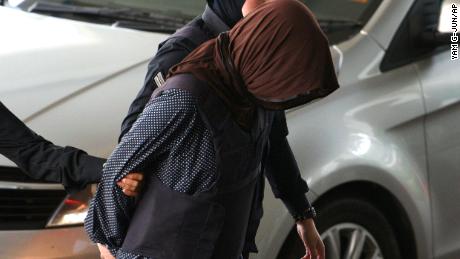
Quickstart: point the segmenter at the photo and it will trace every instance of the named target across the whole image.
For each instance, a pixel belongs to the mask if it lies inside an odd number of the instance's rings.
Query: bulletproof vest
[[[256,182],[260,177],[263,152],[268,139],[269,131],[272,120],[271,113],[259,108],[255,121],[249,130],[243,130],[233,119],[223,103],[206,83],[197,79],[192,74],[180,74],[168,79],[165,84],[154,92],[154,96],[167,89],[177,88],[191,92],[196,98],[199,112],[202,119],[212,134],[216,161],[217,173],[216,181],[209,190],[191,195],[177,192],[160,182],[155,175],[137,205],[122,247],[123,251],[150,257],[156,259],[237,259],[241,254],[244,245]]]

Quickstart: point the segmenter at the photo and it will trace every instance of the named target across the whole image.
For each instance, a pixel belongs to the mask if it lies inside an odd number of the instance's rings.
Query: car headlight
[[[67,196],[60,205],[49,221],[46,227],[57,227],[78,225],[82,225],[87,214],[89,206],[90,201],[93,196],[95,190],[95,186],[91,185],[93,186],[89,186],[84,190],[75,194],[67,195]]]

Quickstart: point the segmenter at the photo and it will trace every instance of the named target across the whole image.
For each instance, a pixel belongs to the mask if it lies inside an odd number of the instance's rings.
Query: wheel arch
[[[340,199],[350,198],[354,198],[370,202],[379,210],[383,213],[393,228],[399,244],[403,244],[400,249],[402,258],[413,259],[417,259],[417,243],[413,223],[410,221],[409,216],[400,201],[385,187],[377,183],[370,181],[357,180],[340,184],[332,188],[318,196],[313,203],[314,207],[319,208],[318,216],[321,216],[320,208],[329,202],[336,201]],[[276,258],[280,259],[284,258],[285,245],[290,242],[293,237],[297,238],[295,229],[294,227],[286,237],[280,250]]]
[[[374,205],[379,210],[383,213],[392,226],[399,244],[405,244],[401,248],[401,254],[402,258],[413,259],[417,258],[416,240],[415,236],[414,227],[409,218],[409,216],[400,201],[387,189],[381,185],[370,181],[351,181],[337,186],[320,196],[314,201],[314,206],[319,208],[329,202],[345,198],[354,198],[367,201]]]

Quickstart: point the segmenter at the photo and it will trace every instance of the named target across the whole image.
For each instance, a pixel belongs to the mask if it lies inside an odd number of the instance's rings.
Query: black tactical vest
[[[218,174],[216,182],[210,190],[192,195],[177,192],[162,183],[155,177],[137,205],[122,247],[124,251],[151,257],[155,259],[237,259],[241,255],[245,240],[253,199],[255,184],[261,173],[261,164],[272,121],[272,114],[263,109],[258,110],[255,122],[249,131],[242,130],[234,121],[223,103],[212,91],[205,82],[200,81],[190,74],[181,74],[168,79],[165,84],[155,92],[154,96],[167,89],[176,88],[187,90],[197,98],[199,112],[204,122],[212,133]]]

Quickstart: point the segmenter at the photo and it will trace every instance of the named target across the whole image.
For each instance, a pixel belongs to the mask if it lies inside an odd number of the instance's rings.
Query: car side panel
[[[435,258],[443,259],[460,258],[460,229],[459,225],[460,205],[460,91],[460,78],[459,74],[460,62],[450,60],[450,52],[447,50],[417,63],[417,69],[419,73],[426,103],[427,114],[426,121],[427,148],[430,182],[430,189],[432,200],[433,225],[434,231],[434,248]]]
[[[408,215],[414,229],[419,259],[432,258],[431,245],[431,230],[430,197],[428,189],[423,123],[424,109],[420,86],[414,66],[406,66],[383,74],[375,75],[344,85],[336,92],[324,99],[288,113],[288,118],[290,134],[289,139],[304,177],[314,193],[320,196],[342,184],[355,181],[367,181],[375,183],[390,191],[400,202]],[[288,231],[292,227],[285,213],[278,213],[276,220],[272,220],[270,226],[265,225],[261,227],[271,229],[260,238],[265,239],[271,231],[284,240]],[[264,253],[255,258],[275,258],[272,254]],[[347,52],[345,54],[343,67],[347,67]],[[280,240],[271,241],[275,248]]]

